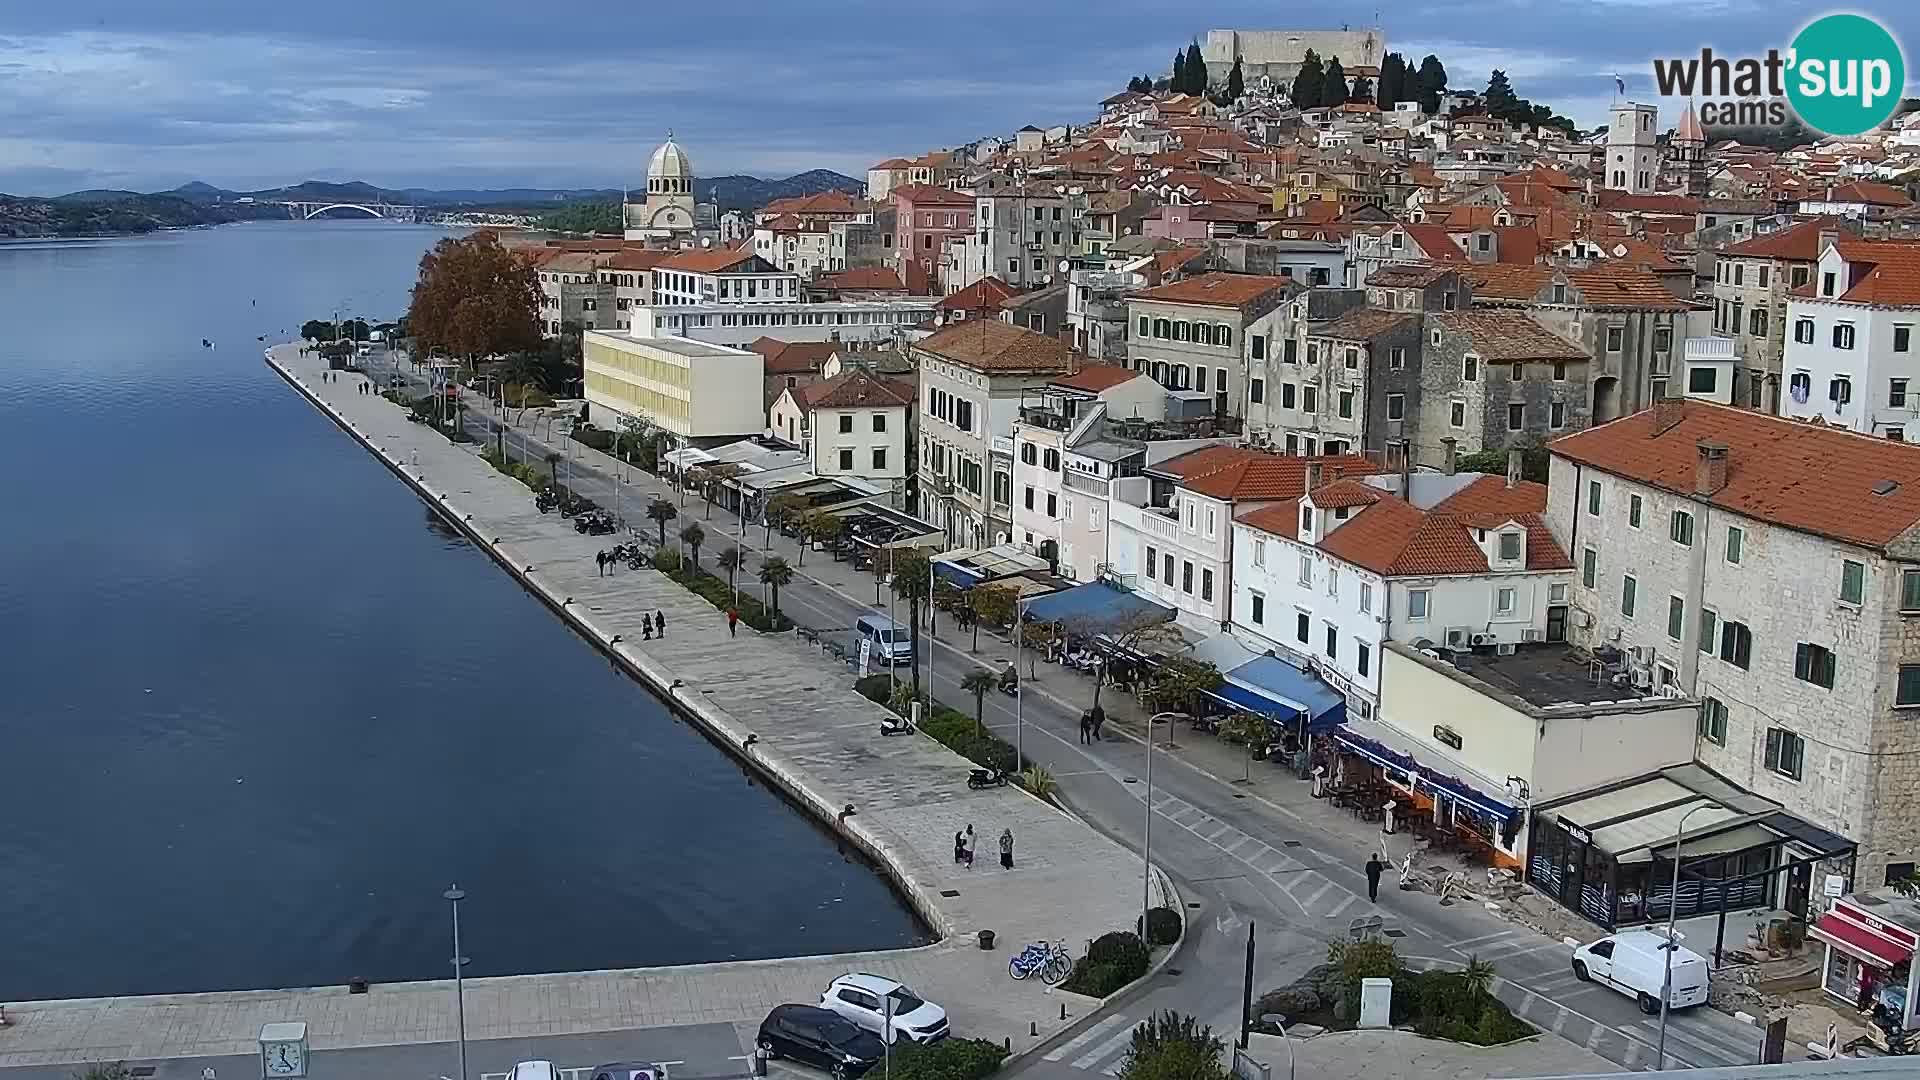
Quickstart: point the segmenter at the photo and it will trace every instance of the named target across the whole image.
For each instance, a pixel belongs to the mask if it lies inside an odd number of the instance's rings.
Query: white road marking
[[[1127,1022],[1123,1015],[1115,1014],[1104,1018],[1066,1042],[1043,1055],[1043,1060],[1058,1061],[1100,1036],[1115,1026]]]
[[[1561,1008],[1558,1012],[1552,1025],[1551,1030],[1554,1035],[1560,1035],[1566,1024],[1568,1018],[1571,1014],[1568,1010]]]
[[[1604,1033],[1611,1029],[1595,1023],[1585,1045],[1587,1049],[1592,1050],[1596,1048]]]
[[[1118,1033],[1085,1054],[1070,1063],[1071,1068],[1085,1069],[1107,1058],[1127,1045],[1132,1038],[1132,1028],[1128,1028]]]
[[[1350,895],[1326,915],[1327,918],[1336,918],[1358,899],[1357,895]]]
[[[1513,929],[1508,929],[1479,936],[1461,939],[1449,943],[1445,946],[1450,949],[1456,949],[1476,944],[1511,937],[1520,932]]]
[[[1310,909],[1320,898],[1333,889],[1334,883],[1327,879],[1319,889],[1314,892],[1307,900],[1301,901],[1303,909]]]

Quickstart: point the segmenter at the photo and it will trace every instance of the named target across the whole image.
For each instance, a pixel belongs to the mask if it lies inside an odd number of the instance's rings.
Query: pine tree
[[[1358,103],[1371,103],[1374,95],[1374,89],[1372,83],[1364,76],[1358,76],[1353,81],[1352,92],[1349,100]]]
[[[1376,102],[1383,111],[1392,111],[1397,103],[1406,97],[1403,87],[1406,74],[1405,59],[1399,53],[1389,53],[1382,61],[1381,71],[1376,90]]]
[[[1345,103],[1349,93],[1349,85],[1340,61],[1336,55],[1327,64],[1324,71],[1322,95],[1318,105],[1324,107],[1336,107]]]
[[[1205,62],[1196,39],[1189,46],[1186,51],[1184,64],[1187,81],[1186,92],[1193,95],[1203,95],[1208,91],[1209,79]]]
[[[1225,96],[1228,103],[1236,101],[1244,94],[1244,82],[1241,59],[1236,56],[1231,69],[1226,83]]]
[[[1417,97],[1424,112],[1431,115],[1437,112],[1441,98],[1446,91],[1448,78],[1446,70],[1437,56],[1429,53],[1420,63],[1410,96]]]
[[[1184,93],[1186,84],[1185,71],[1185,50],[1178,50],[1175,55],[1173,64],[1171,80],[1168,88],[1175,93]]]
[[[1294,106],[1301,109],[1318,108],[1324,84],[1324,73],[1320,59],[1312,49],[1308,49],[1291,86],[1289,96]]]
[[[1505,72],[1499,69],[1493,69],[1482,99],[1487,112],[1492,118],[1506,120],[1515,118],[1520,104]]]

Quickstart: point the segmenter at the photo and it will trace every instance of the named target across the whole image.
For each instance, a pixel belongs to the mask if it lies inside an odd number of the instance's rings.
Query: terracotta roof
[[[1678,297],[1650,269],[1619,263],[1572,270],[1546,265],[1518,265],[1502,263],[1481,263],[1461,267],[1462,274],[1471,282],[1476,300],[1489,299],[1523,302],[1534,301],[1551,283],[1556,273],[1563,275],[1587,307],[1603,310],[1648,310],[1677,312],[1691,310],[1689,302]]]
[[[809,408],[884,408],[909,406],[916,400],[916,389],[912,384],[902,380],[877,377],[859,368],[855,368],[835,377],[803,388]]]
[[[1656,407],[1554,440],[1548,447],[1555,455],[1674,493],[1693,493],[1699,441],[1714,441],[1728,447],[1726,486],[1705,499],[1716,507],[1785,527],[1872,548],[1884,548],[1920,521],[1920,446],[1696,400],[1674,400],[1661,407],[1677,410],[1677,424],[1653,435]],[[1895,486],[1885,495],[1875,493],[1887,481]]]
[[[1384,265],[1367,278],[1364,284],[1395,288],[1424,288],[1440,281],[1449,275],[1458,273],[1458,267],[1426,262],[1409,262]]]
[[[1259,451],[1245,450],[1237,458],[1223,461],[1214,468],[1189,469],[1179,485],[1198,494],[1228,501],[1276,500],[1299,497],[1305,490],[1306,468],[1309,462],[1318,463],[1328,476],[1360,475],[1378,471],[1377,466],[1361,455],[1337,455],[1310,458]]]
[[[904,291],[905,287],[897,273],[888,267],[861,267],[818,275],[812,284],[817,288],[840,290],[891,291]]]
[[[1416,313],[1390,311],[1376,308],[1362,307],[1347,312],[1324,326],[1310,332],[1312,337],[1322,337],[1348,341],[1366,341],[1420,319]]]
[[[890,189],[890,195],[896,199],[905,199],[917,206],[939,206],[974,207],[975,196],[942,186],[920,183],[895,186]]]
[[[1212,272],[1132,294],[1134,299],[1208,306],[1238,308],[1272,291],[1285,288],[1293,282],[1290,277]]]
[[[896,157],[878,163],[869,167],[870,171],[875,170],[901,170],[910,168],[912,163],[906,159]]]
[[[552,272],[577,274],[593,272],[605,263],[605,257],[589,252],[562,252],[544,261],[542,269]]]
[[[988,276],[943,298],[936,306],[937,311],[997,311],[1009,299],[1020,291],[996,277]]]
[[[1135,370],[1117,365],[1090,364],[1081,368],[1078,372],[1063,378],[1053,380],[1051,385],[1098,394],[1105,390],[1145,376]]]
[[[725,271],[757,257],[750,251],[734,249],[716,248],[703,250],[690,250],[676,253],[658,265],[664,269],[702,273],[716,273]]]
[[[1843,240],[1837,244],[1838,253],[1849,263],[1851,283],[1844,294],[1837,299],[1841,302],[1890,307],[1920,307],[1920,241],[1878,241]]]
[[[1617,213],[1641,213],[1683,215],[1692,215],[1707,208],[1707,204],[1702,200],[1683,195],[1663,194],[1637,194],[1611,189],[1604,189],[1596,194],[1596,203],[1600,209]]]
[[[1449,331],[1467,336],[1476,352],[1487,362],[1527,360],[1584,360],[1589,357],[1582,347],[1551,332],[1521,311],[1495,309],[1434,313],[1427,316]]]
[[[1448,228],[1437,225],[1418,223],[1399,226],[1431,260],[1464,263],[1468,261],[1467,255],[1454,241]]]
[[[859,212],[860,207],[852,195],[838,190],[830,190],[810,195],[792,197],[774,200],[759,212],[764,215],[791,213],[803,216],[811,214],[847,214]]]
[[[763,356],[765,372],[770,375],[815,373],[819,371],[838,346],[836,342],[791,342],[764,336],[749,344],[748,349]]]
[[[1060,339],[992,319],[970,319],[943,327],[917,343],[917,348],[962,366],[983,371],[1067,371],[1076,365],[1077,355]]]
[[[1225,444],[1216,444],[1199,448],[1163,461],[1150,467],[1150,471],[1176,477],[1182,477],[1212,470],[1256,451]]]
[[[1806,201],[1858,202],[1871,205],[1901,208],[1913,205],[1913,201],[1898,189],[1885,184],[1868,181],[1856,181],[1835,187],[1821,199],[1809,194]]]
[[[671,258],[675,253],[671,251],[627,248],[613,254],[605,264],[606,268],[616,270],[639,271],[650,270]]]
[[[1469,515],[1543,513],[1547,510],[1548,487],[1540,483],[1523,480],[1509,487],[1504,476],[1486,475],[1478,478],[1431,509],[1436,512]]]
[[[1307,496],[1315,507],[1322,509],[1336,509],[1370,505],[1387,496],[1387,492],[1357,479],[1341,479],[1318,487]]]
[[[1748,258],[1763,258],[1810,262],[1817,260],[1820,254],[1820,236],[1823,231],[1844,232],[1841,218],[1830,216],[1820,216],[1796,223],[1786,228],[1752,238],[1724,249],[1721,254],[1725,256]]]

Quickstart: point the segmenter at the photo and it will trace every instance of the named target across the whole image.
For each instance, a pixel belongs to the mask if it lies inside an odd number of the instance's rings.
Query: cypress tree
[[[1171,80],[1168,88],[1175,93],[1184,93],[1186,84],[1185,73],[1185,50],[1178,50],[1175,55],[1173,64]]]
[[[1244,83],[1241,59],[1236,57],[1234,61],[1226,83],[1225,96],[1228,103],[1238,100],[1244,94]]]
[[[1204,59],[1196,39],[1188,47],[1185,54],[1185,69],[1187,81],[1186,92],[1193,95],[1204,95],[1208,90],[1209,79]]]
[[[1319,105],[1323,107],[1336,107],[1346,102],[1349,94],[1349,85],[1340,61],[1337,56],[1329,60],[1324,70],[1322,91]]]
[[[1420,63],[1411,96],[1417,97],[1424,112],[1430,115],[1437,112],[1441,97],[1447,89],[1448,74],[1437,56],[1429,53]]]
[[[1405,59],[1399,53],[1389,53],[1383,60],[1379,79],[1376,88],[1376,102],[1383,111],[1392,111],[1399,101],[1405,98],[1403,85],[1406,74]]]
[[[1491,73],[1487,87],[1483,95],[1483,102],[1489,115],[1496,119],[1509,120],[1516,119],[1519,106],[1519,102],[1504,71],[1495,68]]]
[[[1318,107],[1324,84],[1324,72],[1319,58],[1312,49],[1308,48],[1290,89],[1289,97],[1295,108],[1310,109]]]

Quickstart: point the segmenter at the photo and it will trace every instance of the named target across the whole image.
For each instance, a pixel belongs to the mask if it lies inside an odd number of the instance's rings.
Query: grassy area
[[[730,588],[725,580],[708,573],[680,565],[677,551],[662,549],[654,554],[654,565],[672,580],[705,599],[721,612],[735,606],[734,590]],[[793,623],[783,615],[775,619],[772,613],[742,582],[736,609],[742,622],[761,632],[776,633],[792,628]]]
[[[547,486],[551,481],[551,475],[534,464],[525,462],[510,462],[503,458],[496,447],[489,447],[481,456],[498,471],[519,481],[536,492]]]
[[[1015,771],[1015,748],[978,724],[974,718],[935,701],[931,715],[922,719],[919,729],[967,759],[989,768],[999,768],[1010,773]],[[862,678],[856,685],[857,692],[877,703],[892,706],[890,699],[894,684],[889,675],[882,673]]]

